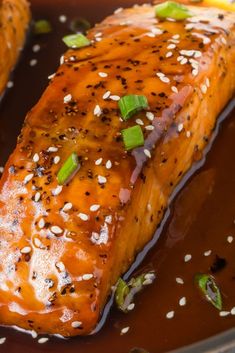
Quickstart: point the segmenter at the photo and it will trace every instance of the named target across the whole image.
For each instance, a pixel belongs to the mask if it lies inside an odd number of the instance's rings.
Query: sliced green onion
[[[91,43],[88,39],[87,37],[80,33],[76,34],[73,34],[63,37],[62,41],[70,48],[80,48],[85,47],[90,45]]]
[[[205,274],[197,274],[195,277],[195,281],[201,291],[209,302],[215,307],[219,310],[222,310],[222,297],[219,289],[213,277],[209,275]]]
[[[115,299],[116,303],[119,308],[122,308],[126,297],[130,291],[130,290],[126,282],[121,278],[119,278],[117,286],[115,293]]]
[[[155,274],[152,272],[148,273],[144,273],[137,277],[133,277],[128,283],[124,281],[124,280],[120,278],[118,282],[115,294],[115,299],[117,306],[121,311],[126,312],[128,311],[128,307],[132,302],[133,304],[134,296],[143,289],[143,287],[151,284],[155,278]]]
[[[183,5],[173,1],[167,1],[165,2],[160,4],[155,7],[155,13],[157,17],[164,18],[171,18],[177,20],[183,20],[187,18],[192,17],[193,15],[186,6]]]
[[[144,136],[141,128],[139,125],[135,125],[135,126],[125,129],[121,131],[124,144],[127,151],[135,148],[144,145]]]
[[[142,95],[128,95],[121,98],[118,103],[121,113],[122,119],[126,121],[127,120],[140,111],[148,108],[148,102],[146,97]]]
[[[41,34],[46,34],[51,32],[52,31],[52,27],[49,21],[45,20],[39,20],[34,23],[34,33],[38,35]]]
[[[57,175],[57,177],[59,185],[63,185],[69,182],[71,179],[76,173],[79,170],[80,166],[77,154],[73,152],[65,162],[59,171]]]

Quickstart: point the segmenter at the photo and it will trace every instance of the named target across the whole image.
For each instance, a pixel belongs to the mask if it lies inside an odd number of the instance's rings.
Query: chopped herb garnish
[[[121,98],[118,103],[121,113],[122,119],[126,121],[127,120],[140,111],[148,108],[148,101],[146,97],[142,95],[128,95]]]
[[[52,31],[52,27],[49,21],[45,20],[39,20],[34,23],[34,33],[38,35],[41,34],[46,34],[51,32]]]
[[[192,17],[193,15],[186,6],[183,5],[175,2],[173,1],[167,1],[165,2],[160,4],[155,7],[155,13],[157,17],[164,18],[171,18],[177,20],[183,20],[187,18]]]
[[[141,128],[139,125],[135,125],[135,126],[125,129],[121,131],[125,148],[127,151],[135,148],[144,145],[144,136]]]
[[[197,274],[195,277],[195,281],[201,291],[209,302],[211,302],[213,306],[215,306],[218,310],[222,310],[222,299],[220,291],[213,277],[209,275],[205,274]]]
[[[118,282],[115,294],[115,300],[118,307],[121,311],[125,312],[129,311],[128,310],[129,305],[133,303],[134,296],[143,289],[143,287],[152,283],[155,278],[155,274],[152,272],[148,273],[142,274],[140,276],[132,278],[128,283],[124,281],[124,280],[120,278]]]
[[[73,34],[63,37],[62,41],[70,48],[80,48],[85,47],[90,45],[91,43],[88,39],[87,37],[80,33],[76,34]]]
[[[68,159],[65,162],[59,171],[57,177],[59,185],[67,184],[76,173],[79,170],[80,166],[77,154],[76,153],[72,153]]]

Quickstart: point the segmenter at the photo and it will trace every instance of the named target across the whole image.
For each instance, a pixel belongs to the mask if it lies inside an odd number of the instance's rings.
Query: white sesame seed
[[[37,338],[38,335],[36,331],[34,330],[32,330],[31,333],[32,338],[35,338],[33,339]]]
[[[34,197],[34,201],[37,202],[40,200],[41,196],[40,192],[37,192]]]
[[[184,284],[184,280],[181,278],[180,277],[176,277],[176,283],[180,284]]]
[[[166,56],[166,58],[172,57],[173,55],[174,54],[170,51],[171,52],[167,52],[165,56]]]
[[[112,167],[112,163],[109,159],[106,163],[106,169],[111,169]]]
[[[167,319],[172,319],[174,316],[175,312],[173,311],[171,311],[167,313],[166,316]]]
[[[228,236],[227,238],[227,242],[230,243],[232,243],[234,239],[233,236]]]
[[[111,95],[109,98],[114,101],[119,101],[120,99],[121,98],[117,95]]]
[[[96,212],[98,209],[99,211],[100,205],[95,204],[91,206],[90,209],[91,212]]]
[[[178,93],[178,90],[176,86],[172,86],[171,89],[174,93]]]
[[[42,217],[38,223],[38,225],[40,229],[44,228],[45,224],[45,221]]]
[[[70,102],[72,99],[72,95],[70,94],[66,95],[64,98],[64,102],[65,104]]]
[[[96,39],[97,37],[101,37],[102,36],[102,32],[99,32],[95,34]]]
[[[98,117],[102,114],[102,111],[99,105],[96,105],[94,109],[94,115]]]
[[[151,158],[151,154],[149,150],[148,149],[144,149],[144,154],[149,158]]]
[[[88,215],[83,213],[79,213],[78,216],[81,220],[86,221],[88,221],[89,220],[89,216]]]
[[[4,167],[1,166],[0,169],[0,170],[1,175],[4,171]]]
[[[43,338],[38,339],[38,343],[41,344],[47,343],[46,342],[50,339],[46,337],[41,337]]]
[[[95,161],[95,165],[97,165],[97,166],[101,164],[103,160],[104,159],[100,158],[99,159]]]
[[[109,98],[109,97],[111,93],[112,92],[108,91],[103,95],[103,98],[104,100]]]
[[[58,148],[53,146],[52,146],[48,148],[47,151],[47,152],[51,153],[59,151],[58,150]]]
[[[58,164],[60,161],[60,157],[59,156],[55,156],[53,160],[54,164]]]
[[[60,234],[64,232],[63,231],[59,226],[53,226],[50,228],[52,233],[56,234]]]
[[[203,40],[203,44],[205,44],[205,45],[210,43],[211,41],[212,40],[208,37],[204,37]]]
[[[1,339],[0,337],[0,344],[4,344],[6,340],[6,337],[2,337]]]
[[[34,238],[34,242],[36,246],[36,247],[40,248],[43,247],[41,242],[39,238]]]
[[[225,317],[231,314],[230,313],[229,311],[220,311],[219,314],[221,317]]]
[[[155,38],[155,34],[152,32],[147,32],[145,35],[151,38]]]
[[[35,66],[37,64],[37,60],[35,59],[30,60],[30,63],[29,63],[31,67]]]
[[[186,137],[189,138],[191,137],[191,132],[190,131],[186,131]]]
[[[98,183],[101,184],[105,184],[107,181],[106,177],[98,175]]]
[[[35,153],[33,157],[33,162],[37,163],[39,161],[39,157],[38,153]]]
[[[53,74],[49,75],[48,78],[49,80],[53,79],[56,75],[54,72]]]
[[[172,43],[173,44],[169,44],[167,47],[167,49],[175,49],[176,47],[176,45]]]
[[[123,8],[121,7],[117,9],[114,11],[114,14],[117,14],[122,12],[123,10]]]
[[[61,15],[59,16],[59,20],[61,23],[65,23],[67,21],[67,17],[65,15]]]
[[[93,274],[84,274],[82,277],[83,280],[87,281],[93,278],[94,277]]]
[[[209,78],[206,78],[205,83],[208,88],[210,87],[210,82]]]
[[[165,83],[169,83],[170,81],[171,80],[167,77],[160,77],[160,80]]]
[[[71,326],[74,328],[79,328],[82,324],[83,323],[79,321],[76,321],[72,322]]]
[[[191,254],[187,254],[186,256],[185,254],[184,260],[185,262],[189,262],[192,258],[192,255]]]
[[[235,315],[235,308],[234,306],[231,310],[231,315]]]
[[[62,272],[66,271],[65,270],[65,266],[63,262],[58,262],[54,265]]]
[[[180,123],[177,128],[178,132],[181,132],[182,131],[184,127],[183,123]]]
[[[184,56],[178,56],[177,59],[177,61],[180,61],[184,59]]]
[[[146,116],[148,120],[153,121],[154,119],[154,114],[151,112],[146,112]]]
[[[112,216],[110,215],[105,217],[105,222],[109,224],[113,223],[112,222]]]
[[[13,87],[14,85],[13,81],[8,81],[7,84],[7,88],[9,88],[9,89]]]
[[[24,184],[26,184],[31,180],[33,180],[31,179],[35,176],[34,175],[33,173],[29,174],[24,178]]]
[[[207,257],[211,255],[212,251],[213,250],[209,250],[204,252],[204,256]]]
[[[223,37],[222,36],[221,41],[222,43],[226,45],[227,44],[227,40]]]
[[[199,75],[198,74],[198,69],[193,69],[192,71],[192,75],[195,76]]]
[[[55,189],[52,190],[52,195],[55,196],[59,195],[62,191],[63,187],[62,185],[58,185]]]
[[[35,53],[39,52],[41,48],[39,44],[35,44],[34,46],[33,44],[32,51]]]
[[[136,119],[136,123],[139,125],[142,125],[143,127],[144,124],[142,120],[140,119]]]
[[[160,35],[164,32],[159,28],[153,28],[152,27],[151,32],[156,35]]]
[[[186,304],[186,299],[187,298],[183,297],[179,300],[179,305],[181,306],[185,306]]]
[[[64,64],[65,60],[64,56],[63,54],[60,58],[60,63],[61,65]]]
[[[32,249],[30,248],[32,247],[27,246],[23,248],[22,247],[21,252],[22,254],[26,254],[30,253]]]
[[[148,125],[144,127],[146,128],[145,129],[149,131],[151,131],[155,129],[156,128],[152,125]]]
[[[185,65],[188,61],[188,59],[187,58],[183,58],[180,62],[181,65]]]
[[[121,335],[125,334],[129,331],[130,327],[126,327],[121,330]]]
[[[203,85],[200,85],[201,92],[204,94],[206,94],[207,90],[207,86],[205,84],[201,84]]]
[[[172,36],[172,39],[179,39],[180,37],[180,35],[178,34],[176,34]]]
[[[63,212],[66,212],[72,209],[73,206],[72,203],[66,203],[62,209]]]
[[[135,305],[135,303],[132,303],[128,305],[127,310],[130,311],[134,309]]]
[[[102,78],[104,78],[108,76],[108,74],[104,72],[99,72],[98,75]]]
[[[157,72],[156,74],[159,78],[164,77],[165,77],[165,74],[161,72]]]

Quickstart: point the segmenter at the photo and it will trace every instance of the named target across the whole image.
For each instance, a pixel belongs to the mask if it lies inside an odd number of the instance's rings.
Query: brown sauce
[[[146,248],[150,250],[142,262],[140,261],[146,251],[138,257],[136,264],[141,262],[134,273],[142,272],[146,269],[155,269],[157,276],[155,282],[136,297],[134,310],[127,314],[123,314],[113,307],[108,315],[103,328],[96,335],[68,340],[52,337],[45,345],[40,345],[29,336],[12,329],[0,328],[0,337],[7,337],[6,343],[0,347],[0,352],[19,353],[53,352],[106,353],[128,353],[133,347],[141,347],[150,353],[164,352],[202,339],[235,326],[235,316],[220,317],[218,311],[202,298],[193,281],[194,275],[199,272],[209,273],[217,255],[226,259],[226,266],[214,276],[222,291],[225,311],[235,307],[235,264],[234,260],[235,244],[235,164],[233,158],[235,151],[235,126],[233,109],[219,128],[219,133],[201,167],[192,175],[171,204],[168,218],[162,225],[151,244]],[[64,51],[64,46],[61,42],[61,37],[69,31],[69,24],[71,19],[79,17],[87,18],[92,24],[99,21],[118,7],[131,5],[133,1],[114,1],[102,0],[98,3],[94,0],[83,1],[73,0],[31,0],[34,19],[45,18],[50,20],[54,29],[53,33],[38,38],[29,37],[25,51],[13,76],[14,87],[7,91],[0,105],[0,165],[4,164],[13,149],[26,113],[37,101],[47,84],[47,76],[54,72],[59,61],[59,57]],[[62,25],[57,18],[62,14],[68,16],[68,21]],[[37,53],[33,52],[31,47],[39,43],[42,49]],[[166,314],[172,310],[176,313],[173,319],[166,319]],[[120,330],[125,327],[131,327],[127,334],[120,336]],[[193,255],[191,261],[184,263],[185,254]],[[179,302],[182,297],[186,297],[186,306],[180,306]],[[38,59],[37,65],[31,67],[29,64],[31,59]],[[183,285],[176,283],[176,276],[185,280]],[[227,240],[227,236],[234,236],[234,241],[230,244]],[[203,254],[210,249],[211,253],[208,257]],[[161,232],[160,239],[156,242]]]

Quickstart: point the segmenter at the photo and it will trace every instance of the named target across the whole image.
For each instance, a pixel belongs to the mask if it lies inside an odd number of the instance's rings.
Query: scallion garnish
[[[157,17],[164,18],[171,18],[177,20],[183,20],[187,18],[192,17],[193,15],[186,6],[183,5],[173,1],[167,1],[165,2],[160,4],[155,7],[155,13]]]
[[[140,111],[148,108],[148,101],[146,97],[142,95],[128,95],[121,98],[118,103],[121,113],[122,119],[126,121],[127,120]]]
[[[80,33],[76,34],[73,34],[63,37],[62,41],[70,48],[76,48],[74,49],[85,47],[90,45],[91,43],[88,39],[87,37]]]
[[[34,23],[34,33],[38,35],[41,34],[46,34],[51,32],[52,31],[52,27],[49,21],[45,20],[39,20]]]
[[[69,182],[71,179],[76,173],[79,170],[80,166],[77,154],[76,153],[72,153],[65,162],[59,171],[57,175],[57,177],[59,185],[63,185]]]
[[[139,125],[135,125],[135,126],[125,129],[121,131],[125,148],[127,151],[135,148],[144,145],[144,136],[141,128]]]
[[[120,278],[117,285],[115,293],[115,300],[118,307],[121,311],[125,312],[129,311],[128,310],[129,305],[133,303],[134,297],[136,294],[142,290],[144,286],[150,285],[154,280],[156,275],[152,272],[148,272],[150,273],[145,273],[131,279],[128,283],[122,279]]]
[[[222,297],[219,289],[213,277],[209,275],[205,274],[197,274],[195,277],[195,281],[201,291],[209,302],[219,310],[222,310]]]

